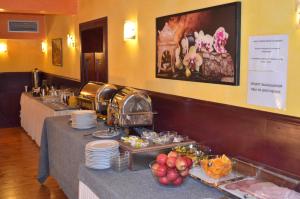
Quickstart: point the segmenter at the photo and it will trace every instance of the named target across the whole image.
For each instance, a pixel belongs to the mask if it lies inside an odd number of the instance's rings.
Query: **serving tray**
[[[136,170],[149,169],[149,163],[152,162],[159,153],[166,153],[170,151],[174,147],[179,146],[183,146],[196,143],[194,140],[188,140],[181,142],[177,143],[163,144],[162,145],[158,144],[149,145],[149,146],[141,148],[135,148],[128,144],[121,141],[119,141],[120,147],[122,151],[128,151],[129,153],[129,169],[132,170]]]

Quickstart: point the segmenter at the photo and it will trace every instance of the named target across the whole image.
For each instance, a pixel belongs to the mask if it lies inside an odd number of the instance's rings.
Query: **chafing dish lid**
[[[152,106],[150,97],[145,93],[145,92],[128,87],[126,87],[118,91],[118,93],[114,96],[113,101],[115,103],[119,105],[117,106],[121,107],[121,110],[122,114],[130,113],[143,112],[152,112]]]
[[[89,98],[91,99],[96,97],[96,93],[97,94],[99,89],[101,89],[101,87],[105,84],[101,82],[95,82],[89,81],[91,82],[86,83],[82,88],[80,92],[80,95],[84,97]]]

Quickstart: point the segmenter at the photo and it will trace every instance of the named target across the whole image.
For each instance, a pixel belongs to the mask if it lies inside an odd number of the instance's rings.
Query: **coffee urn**
[[[33,88],[39,88],[40,86],[40,72],[36,67],[32,72],[32,84]]]

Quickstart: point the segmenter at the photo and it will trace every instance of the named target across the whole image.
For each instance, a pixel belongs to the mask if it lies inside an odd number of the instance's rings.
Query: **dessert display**
[[[189,157],[179,155],[177,152],[172,151],[167,154],[167,155],[162,153],[157,156],[155,162],[152,162],[150,165],[151,170],[154,177],[157,182],[162,185],[167,186],[175,186],[173,187],[179,186],[183,184],[185,177],[189,176],[189,171],[192,166],[192,161]]]
[[[124,137],[121,138],[121,141],[129,145],[134,148],[144,148],[150,146],[163,145],[183,142],[187,140],[187,138],[183,138],[183,136],[177,134],[177,132],[173,131],[166,131],[158,133],[154,131],[148,131],[146,130],[142,132],[140,136],[132,135]]]
[[[205,173],[210,177],[215,179],[219,179],[226,176],[230,174],[232,170],[232,161],[225,155],[220,156],[222,157],[217,156],[212,158],[206,158],[200,161],[201,166]]]
[[[146,140],[142,139],[137,136],[128,136],[126,137],[122,137],[121,140],[125,143],[130,144],[130,146],[132,146],[134,148],[140,148],[147,147],[149,144],[150,143]]]
[[[120,141],[119,140],[121,150],[129,152],[130,156],[129,169],[132,170],[139,170],[148,168],[150,162],[154,160],[158,154],[163,153],[167,153],[173,149],[171,148],[178,146],[192,144],[196,142],[192,140],[185,140],[181,142],[172,142],[174,137],[176,135],[170,132],[157,133],[152,131],[147,131],[146,133],[144,132],[141,133],[141,137],[137,136],[132,136],[122,137]]]

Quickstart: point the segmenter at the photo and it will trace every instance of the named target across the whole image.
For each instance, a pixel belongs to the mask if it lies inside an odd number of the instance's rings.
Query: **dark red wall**
[[[192,138],[199,142],[212,148],[217,153],[225,153],[234,156],[240,156],[258,162],[269,165],[275,168],[290,172],[300,176],[300,118],[291,117],[282,115],[227,105],[186,98],[158,93],[150,92],[151,97],[153,101],[153,109],[159,113],[155,119],[155,126],[157,130],[175,130]]]
[[[31,72],[6,72],[4,73],[0,73],[0,128],[16,127],[20,125],[20,98],[21,94],[24,90],[24,86],[27,85],[31,88],[32,85]],[[75,80],[68,79],[58,76],[46,73],[41,73],[41,78],[47,79],[49,84],[55,83],[56,86],[63,87],[72,87],[79,88],[81,83]]]
[[[26,85],[31,86],[31,73],[15,72],[11,72],[7,73],[0,73],[0,128],[19,126],[20,122],[19,121],[20,99],[21,94],[24,90],[24,86]]]

